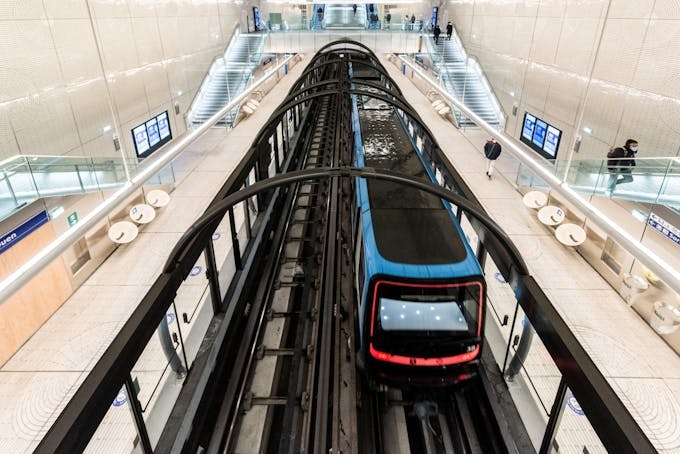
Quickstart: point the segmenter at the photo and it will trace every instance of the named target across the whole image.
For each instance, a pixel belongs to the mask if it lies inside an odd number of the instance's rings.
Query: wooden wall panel
[[[22,289],[7,300],[0,304],[0,365],[7,361],[66,300],[71,295],[73,290],[62,258],[56,259]],[[14,271],[30,257],[32,257],[56,238],[52,225],[47,223],[12,247],[0,255],[0,281]]]

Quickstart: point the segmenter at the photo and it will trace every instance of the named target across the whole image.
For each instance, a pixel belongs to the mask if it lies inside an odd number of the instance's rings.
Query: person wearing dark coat
[[[502,149],[501,145],[493,138],[488,140],[484,146],[484,153],[487,159],[487,169],[486,174],[490,180],[493,174],[495,160],[497,160],[501,153]]]
[[[451,40],[453,29],[452,23],[449,21],[446,27],[447,40]]]
[[[434,34],[435,44],[438,44],[438,40],[441,33],[441,30],[438,24],[436,24],[433,33]]]
[[[353,4],[352,9],[353,7],[353,14],[356,15],[357,8],[357,4]]]
[[[610,174],[607,191],[610,195],[615,189],[617,184],[633,182],[632,171],[632,167],[636,166],[635,156],[638,150],[638,142],[634,139],[628,139],[623,147],[617,147],[611,150],[607,155],[608,160],[607,165]]]

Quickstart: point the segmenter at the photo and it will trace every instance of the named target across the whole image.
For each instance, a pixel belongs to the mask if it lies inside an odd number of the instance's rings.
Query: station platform
[[[255,113],[231,130],[213,129],[189,148],[173,165],[177,181],[171,202],[132,244],[119,247],[87,281],[0,370],[0,445],[4,451],[16,453],[31,452],[146,292],[179,237],[203,211],[248,148],[257,129],[264,124],[306,65],[308,58],[304,58],[264,99]],[[406,98],[417,110],[484,207],[515,242],[537,280],[659,451],[668,453],[680,451],[680,363],[676,355],[575,250],[565,248],[523,203],[512,182],[519,166],[507,155],[500,155],[493,180],[488,180],[482,148],[487,136],[477,129],[458,130],[439,116],[424,96],[395,68],[385,60],[384,65],[399,84]],[[103,424],[106,433],[97,433],[88,450],[95,452],[130,452],[136,435],[131,423],[128,427],[119,421],[130,421],[128,408],[114,404]],[[560,377],[549,356],[538,346],[532,349],[525,367],[532,372],[538,395],[554,393]],[[582,445],[597,446],[596,440],[583,440],[589,435],[586,418],[573,411],[563,422],[568,430],[559,434],[560,452],[582,452]],[[490,300],[498,314],[515,304],[504,300],[506,287],[494,280],[495,271],[487,267]],[[159,347],[156,357],[142,358],[147,363],[141,368],[151,377],[163,376],[164,361]],[[161,405],[162,393],[151,394],[149,405]],[[487,325],[497,321],[489,314]]]

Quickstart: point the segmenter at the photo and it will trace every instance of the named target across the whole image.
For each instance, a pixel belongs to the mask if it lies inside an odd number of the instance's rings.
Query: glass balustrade
[[[116,157],[47,156],[17,155],[0,163],[0,221],[36,199],[53,196],[61,196],[116,189],[133,177],[146,165],[146,161]],[[163,184],[174,181],[171,169],[166,169],[153,178],[148,184]]]
[[[609,160],[589,159],[566,161],[557,161],[552,164],[547,161],[541,160],[545,168],[566,182],[573,190],[591,196],[599,196],[614,199],[622,199],[646,203],[656,203],[680,210],[680,161],[676,158],[635,158],[635,166],[627,166],[627,159],[618,164]],[[547,184],[537,177],[525,166],[521,164],[516,183],[520,186],[538,188],[547,188]]]

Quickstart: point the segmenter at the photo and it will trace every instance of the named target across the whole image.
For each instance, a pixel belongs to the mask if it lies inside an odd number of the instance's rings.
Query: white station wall
[[[183,118],[213,58],[223,51],[239,19],[241,7],[232,1],[212,0],[1,0],[0,5],[0,160],[18,154],[108,156],[116,155],[113,145],[113,135],[118,132],[128,158],[135,156],[130,133],[132,127],[165,110],[169,111],[175,138],[186,129]],[[181,108],[178,116],[173,112],[176,102]]]
[[[576,159],[603,159],[611,145],[620,145],[630,137],[640,140],[639,157],[680,155],[680,2],[676,0],[452,0],[445,4],[446,17],[453,21],[469,54],[477,57],[508,116],[507,132],[518,138],[524,113],[528,110],[562,129],[564,134],[558,159],[566,158],[576,135],[583,135],[583,143]],[[518,106],[517,117],[510,115],[515,102]]]

